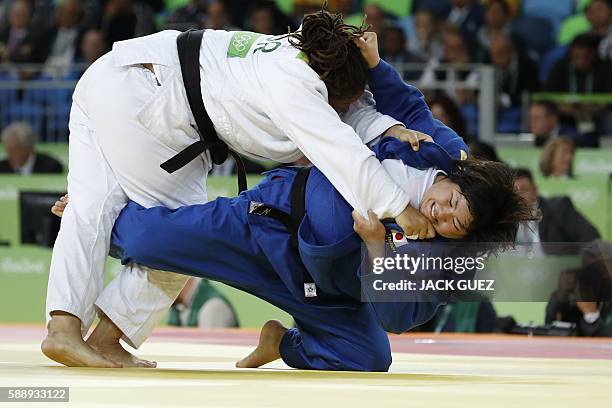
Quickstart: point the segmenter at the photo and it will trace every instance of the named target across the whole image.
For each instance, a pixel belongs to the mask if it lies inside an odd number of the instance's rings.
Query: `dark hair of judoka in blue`
[[[458,185],[463,195],[467,201],[469,210],[473,220],[468,229],[465,240],[473,242],[505,244],[509,246],[514,243],[519,222],[538,220],[539,216],[514,188],[515,173],[510,167],[502,163],[490,161],[480,161],[468,159],[463,161],[455,161],[452,171],[448,175],[450,181]]]

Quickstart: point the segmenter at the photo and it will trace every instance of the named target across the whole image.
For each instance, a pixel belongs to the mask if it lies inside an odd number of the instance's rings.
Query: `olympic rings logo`
[[[248,35],[242,34],[244,35],[239,35],[234,38],[232,42],[232,44],[237,51],[241,52],[247,49],[246,48],[246,47],[251,40],[251,37]]]

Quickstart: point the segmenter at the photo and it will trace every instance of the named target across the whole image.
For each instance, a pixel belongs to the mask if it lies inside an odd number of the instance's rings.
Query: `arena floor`
[[[237,369],[233,367],[235,361],[250,351],[257,341],[257,332],[243,330],[204,332],[193,330],[159,329],[138,354],[158,361],[158,369],[86,369],[59,367],[45,359],[39,351],[39,343],[44,334],[42,326],[0,326],[0,386],[70,386],[70,403],[15,403],[19,407],[33,406],[108,407],[203,406],[226,407],[348,407],[363,406],[380,408],[394,405],[416,407],[570,407],[609,406],[612,386],[612,339],[529,338],[491,335],[441,335],[415,334],[391,337],[394,353],[394,362],[390,373],[315,372],[290,369],[281,362],[272,363],[262,369]],[[10,406],[0,402],[0,407]]]

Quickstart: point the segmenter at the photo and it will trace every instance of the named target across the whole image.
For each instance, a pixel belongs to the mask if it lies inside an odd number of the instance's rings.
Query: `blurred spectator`
[[[442,62],[447,63],[459,64],[472,62],[468,51],[468,47],[463,36],[459,30],[449,29],[443,33],[443,53]]]
[[[136,18],[135,37],[138,37],[151,34],[158,31],[155,20],[156,13],[162,11],[165,6],[165,0],[133,0],[133,8]]]
[[[102,30],[106,43],[112,45],[114,42],[129,39],[135,37],[136,33],[137,16],[133,8],[133,4],[131,0],[108,0],[104,9],[102,21]]]
[[[570,198],[565,196],[546,198],[539,196],[538,191],[531,172],[527,169],[521,168],[516,170],[514,186],[518,193],[537,211],[541,214],[541,221],[521,223],[518,228],[516,242],[526,244],[544,242],[566,242],[570,243],[581,242],[589,242],[599,238],[599,232],[574,206]],[[544,247],[545,252],[550,248]]]
[[[571,43],[568,57],[562,59],[556,63],[551,72],[546,84],[546,90],[552,92],[583,93],[606,92],[612,91],[612,77],[610,74],[610,65],[598,58],[597,50],[598,44],[598,38],[590,34],[584,34],[576,37]]]
[[[487,60],[488,52],[490,45],[490,38],[501,34],[505,35],[509,35],[510,31],[510,22],[512,18],[512,13],[509,5],[506,0],[489,0],[486,4],[485,21],[485,25],[481,27],[478,33],[477,38],[480,51],[479,60],[483,61]]]
[[[114,42],[142,36],[150,34],[156,31],[153,6],[157,6],[156,1],[151,0],[147,1],[143,0],[138,1],[128,0],[107,0],[102,18],[101,26],[107,43],[112,46]]]
[[[559,277],[559,284],[557,289],[552,295],[547,305],[545,321],[548,325],[554,321],[562,321],[576,324],[576,334],[580,336],[612,336],[612,244],[604,241],[596,241],[587,246],[582,252],[582,262],[580,267],[562,271]]]
[[[207,8],[207,12],[206,16],[204,20],[204,28],[209,29],[235,31],[239,30],[239,28],[231,25],[230,19],[224,4],[221,0],[214,0],[209,3]]]
[[[35,152],[36,136],[32,128],[26,122],[17,122],[8,126],[2,131],[1,138],[8,159],[0,161],[0,173],[16,173],[24,176],[36,173],[63,173],[63,166],[57,160],[47,155]]]
[[[260,2],[250,9],[248,26],[251,31],[264,34],[279,34],[279,30],[276,26],[274,12],[273,8],[267,3]]]
[[[444,94],[438,94],[427,102],[434,117],[455,131],[460,136],[466,139],[468,138],[465,121],[456,103],[451,98]]]
[[[431,11],[424,9],[418,9],[414,15],[415,35],[409,38],[408,43],[408,48],[410,52],[420,57],[423,61],[438,60],[442,58],[443,51],[441,38],[438,31],[439,22]]]
[[[201,28],[203,22],[206,14],[207,0],[191,0],[187,5],[178,8],[171,14],[167,17],[165,24],[165,29],[187,29],[192,28],[197,29]]]
[[[479,141],[475,141],[468,144],[469,153],[469,157],[476,160],[488,161],[501,162],[498,156],[494,146],[488,143]]]
[[[523,53],[518,51],[515,45],[509,36],[504,34],[498,34],[490,38],[490,43],[489,52],[491,60],[496,72],[497,81],[499,92],[499,102],[501,107],[505,108],[521,106],[523,93],[536,91],[539,87],[537,66]]]
[[[469,49],[475,51],[477,48],[477,35],[484,21],[484,9],[480,2],[476,0],[451,0],[452,8],[447,20],[450,25],[460,28],[461,32],[464,37]]]
[[[547,141],[542,152],[539,164],[541,172],[545,177],[560,178],[573,178],[573,162],[575,150],[574,142],[571,139],[563,137],[557,137]]]
[[[82,25],[85,30],[94,28],[96,29],[100,29],[103,14],[104,10],[104,5],[102,1],[96,0],[82,0],[82,11],[83,9]]]
[[[2,0],[0,3],[0,31],[4,31],[8,27],[10,18],[10,11],[15,3],[21,1],[25,1],[30,9],[31,17],[31,26],[33,31],[46,28],[54,15],[55,0]],[[99,0],[90,0],[94,2]]]
[[[382,40],[382,48],[381,57],[391,64],[396,65],[404,80],[415,80],[419,78],[421,74],[419,70],[413,70],[401,68],[401,64],[414,63],[420,63],[424,62],[417,56],[413,54],[406,49],[406,38],[404,32],[401,28],[394,26],[388,26],[384,28]]]
[[[463,105],[469,97],[469,93],[455,89],[452,84],[454,82],[464,81],[469,85],[478,85],[478,73],[465,68],[439,68],[439,64],[468,64],[471,62],[466,43],[460,31],[452,27],[444,31],[443,38],[443,53],[441,61],[431,60],[420,81],[426,86],[437,81],[448,81],[449,83],[446,93],[456,98],[459,104]]]
[[[203,329],[238,327],[238,320],[235,312],[230,302],[207,279],[190,278],[172,306],[169,315],[168,325],[175,326],[197,327]]]
[[[31,10],[29,5],[25,0],[14,1],[9,13],[9,24],[0,34],[0,62],[4,62],[25,63],[32,62],[32,55],[33,51],[31,25]]]
[[[80,51],[79,46],[83,32],[80,25],[83,15],[80,0],[63,0],[56,6],[56,17],[54,23],[47,29],[43,31],[35,38],[34,47],[37,60],[44,63],[51,70],[50,75],[54,73],[52,67],[67,67],[74,63],[75,59]]]
[[[386,18],[384,10],[379,6],[372,4],[366,6],[363,13],[367,16],[366,23],[370,25],[369,31],[375,32],[379,38],[382,38],[383,32],[385,25],[385,20]]]
[[[599,46],[599,55],[601,59],[605,59],[612,60],[612,0],[592,0],[586,9],[586,16],[592,27],[591,33],[601,38]]]
[[[82,55],[82,61],[89,66],[108,51],[109,46],[105,43],[103,35],[101,31],[93,29],[90,29],[83,35],[80,46],[80,50]]]
[[[555,103],[547,101],[539,101],[532,104],[529,109],[529,130],[535,137],[535,145],[541,147],[550,139],[560,136],[571,138],[575,142],[576,146],[583,147],[594,147],[598,145],[598,141],[596,135],[591,134],[587,135],[581,135],[575,127],[567,125],[560,120],[560,113]]]

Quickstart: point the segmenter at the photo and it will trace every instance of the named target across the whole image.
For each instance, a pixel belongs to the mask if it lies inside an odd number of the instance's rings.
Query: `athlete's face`
[[[425,193],[422,201],[419,210],[432,224],[438,235],[451,239],[459,239],[465,237],[473,219],[469,209],[467,201],[457,184],[453,183],[447,178],[443,177],[438,179]]]
[[[342,114],[346,113],[349,109],[350,105],[360,99],[364,92],[362,91],[350,97],[340,98],[330,98],[329,103],[332,107],[338,114]]]

